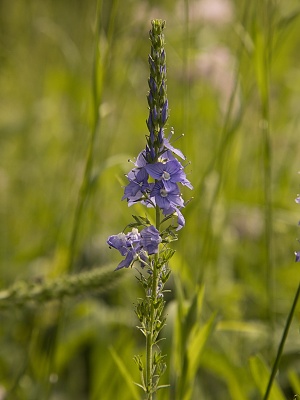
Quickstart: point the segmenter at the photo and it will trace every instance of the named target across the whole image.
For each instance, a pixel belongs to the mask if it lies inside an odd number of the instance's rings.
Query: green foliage
[[[264,395],[266,386],[267,386],[268,381],[270,373],[263,360],[256,356],[255,357],[251,357],[249,361],[250,365],[250,369],[254,380],[258,388],[261,395],[262,396]],[[270,400],[284,400],[285,398],[282,392],[279,387],[275,384],[272,388],[270,396]]]
[[[138,400],[140,398],[136,387],[135,387],[133,382],[130,373],[118,355],[115,350],[114,350],[111,346],[110,351],[114,360],[115,360],[117,366],[120,372],[124,378],[125,382],[129,389],[131,393],[133,399]]]
[[[154,216],[138,206],[133,211],[121,200],[128,163],[145,144],[147,105],[147,56],[149,49],[148,32],[151,18],[166,19],[166,41],[170,114],[168,130],[175,127],[175,138],[184,133],[179,145],[192,163],[185,169],[195,188],[193,198],[183,211],[187,224],[176,236],[171,229],[173,251],[162,252],[159,257],[170,262],[171,274],[166,289],[166,326],[162,329],[160,346],[168,367],[160,383],[171,388],[158,391],[157,400],[189,399],[255,400],[264,393],[299,279],[299,266],[293,264],[293,253],[297,248],[299,208],[293,201],[299,189],[299,105],[300,86],[299,61],[299,5],[296,0],[276,1],[170,1],[73,1],[5,0],[0,3],[0,274],[1,296],[20,296],[11,308],[10,300],[0,309],[0,398],[4,392],[10,400],[45,399],[81,400],[132,399],[142,392],[132,384],[140,380],[139,371],[133,359],[135,353],[144,362],[143,338],[135,327],[139,323],[132,307],[141,294],[135,269],[115,272],[99,278],[100,292],[80,283],[67,293],[69,279],[92,276],[109,264],[112,272],[120,258],[106,247],[106,237],[128,225],[132,213],[144,216],[134,218],[134,224],[153,223]],[[291,399],[299,393],[299,308],[297,304],[270,399]],[[208,7],[210,3],[219,4],[218,14]],[[54,282],[60,292],[54,300]]]

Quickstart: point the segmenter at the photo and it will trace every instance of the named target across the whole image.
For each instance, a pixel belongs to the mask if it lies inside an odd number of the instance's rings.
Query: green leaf
[[[202,309],[204,294],[204,287],[199,287],[196,291],[194,295],[194,297],[189,308],[186,316],[183,330],[184,334],[183,340],[185,341],[188,340],[189,335],[195,324],[200,318]]]
[[[300,392],[300,379],[297,372],[293,369],[291,370],[289,370],[288,375],[289,382],[290,382],[292,387],[293,387],[295,394],[297,393],[299,396]]]
[[[231,356],[222,351],[217,345],[214,349],[208,347],[201,358],[201,366],[204,370],[209,371],[213,376],[217,383],[219,379],[227,386],[229,397],[224,394],[224,398],[230,398],[230,400],[249,400],[247,389],[248,375],[250,374],[234,362],[232,362]],[[254,384],[251,382],[251,388]]]
[[[203,327],[200,327],[199,324],[195,325],[191,332],[190,336],[190,340],[187,349],[187,370],[185,380],[184,390],[183,395],[183,400],[187,400],[191,398],[193,387],[193,382],[195,378],[197,371],[199,367],[201,356],[205,345],[211,334],[214,327],[215,315],[212,315],[210,319],[206,323]]]
[[[126,383],[128,388],[130,391],[132,395],[134,400],[140,400],[140,397],[136,388],[135,384],[132,380],[132,378],[125,365],[121,359],[115,351],[112,346],[111,347],[110,345],[109,350],[116,364]]]

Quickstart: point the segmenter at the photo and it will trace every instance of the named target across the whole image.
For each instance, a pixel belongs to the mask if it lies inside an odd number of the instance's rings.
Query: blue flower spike
[[[169,136],[165,137],[165,129],[170,117],[169,105],[167,97],[167,84],[166,53],[164,47],[164,30],[165,22],[161,20],[153,20],[150,32],[151,49],[148,59],[150,75],[148,81],[149,91],[147,98],[149,113],[146,120],[147,134],[145,147],[138,155],[131,170],[126,176],[128,182],[124,189],[124,193],[122,199],[127,201],[128,206],[133,206],[139,203],[146,207],[146,216],[133,216],[134,222],[127,225],[132,229],[128,233],[124,232],[109,237],[107,241],[108,247],[117,249],[123,257],[116,270],[132,267],[137,264],[138,278],[145,292],[145,298],[139,298],[135,310],[137,316],[139,320],[139,328],[146,338],[146,367],[139,355],[134,357],[143,376],[141,387],[147,395],[147,400],[152,400],[152,395],[159,389],[158,382],[166,366],[157,343],[157,338],[165,323],[163,312],[165,303],[164,296],[164,286],[171,272],[167,264],[175,252],[167,245],[178,238],[176,232],[185,226],[185,219],[182,212],[185,205],[180,189],[181,185],[193,189],[192,185],[187,178],[184,167],[178,159],[185,160],[183,153],[172,145],[173,127]]]

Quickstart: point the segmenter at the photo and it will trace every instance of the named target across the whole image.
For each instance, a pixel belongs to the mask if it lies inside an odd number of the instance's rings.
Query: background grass
[[[175,247],[167,305],[168,322],[162,347],[168,354],[169,367],[162,383],[171,383],[171,389],[159,392],[158,399],[258,399],[263,392],[299,279],[299,266],[294,264],[293,252],[297,249],[299,209],[293,201],[299,189],[299,108],[300,81],[299,66],[300,8],[297,0],[273,1],[187,1],[78,1],[1,0],[0,5],[0,282],[2,290],[20,279],[32,283],[58,278],[70,268],[75,273],[119,263],[118,253],[108,249],[105,238],[120,231],[131,221],[131,214],[145,213],[142,208],[129,209],[121,199],[126,173],[131,167],[127,160],[135,157],[145,144],[147,109],[147,87],[150,20],[154,18],[166,19],[166,42],[170,115],[168,128],[175,127],[175,136],[186,135],[176,143],[192,163],[185,169],[194,186],[193,199],[185,210],[186,224]],[[133,306],[140,293],[134,271],[124,270],[115,286],[100,294],[87,294],[50,302],[0,310],[0,397],[11,399],[125,399],[139,398],[127,374],[138,382],[139,378],[133,355],[143,353],[143,339],[137,329]],[[299,310],[298,306],[284,352],[272,399],[291,398],[300,391],[299,330]],[[92,162],[83,180],[88,154]],[[78,197],[83,203],[78,215]],[[186,200],[191,194],[187,189],[184,193]]]

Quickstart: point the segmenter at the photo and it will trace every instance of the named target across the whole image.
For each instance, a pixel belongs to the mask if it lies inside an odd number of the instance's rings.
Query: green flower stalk
[[[162,353],[158,345],[160,333],[166,322],[163,312],[165,304],[164,295],[164,287],[170,275],[168,263],[175,251],[167,246],[172,241],[177,239],[176,232],[186,224],[181,210],[185,205],[178,185],[182,184],[192,189],[191,183],[187,180],[184,168],[175,156],[185,159],[181,151],[173,147],[170,142],[170,138],[165,137],[164,131],[168,118],[168,107],[166,77],[166,55],[164,47],[164,30],[165,22],[161,20],[152,20],[152,28],[149,33],[151,44],[150,54],[148,58],[150,73],[148,81],[149,91],[147,98],[149,109],[149,115],[146,123],[149,133],[146,137],[146,146],[137,157],[134,167],[127,175],[128,183],[124,190],[123,200],[127,200],[129,206],[140,203],[153,210],[154,226],[147,217],[134,216],[134,222],[127,226],[132,229],[127,233],[123,232],[109,237],[107,241],[108,245],[118,250],[124,258],[115,269],[117,270],[138,265],[138,279],[144,290],[145,294],[144,298],[138,300],[135,311],[140,324],[139,328],[146,340],[146,362],[144,363],[141,356],[134,357],[141,374],[141,384],[137,384],[145,391],[147,400],[152,400],[158,390],[169,385],[159,385],[160,378],[166,369],[165,357]],[[173,217],[177,218],[173,225]]]

